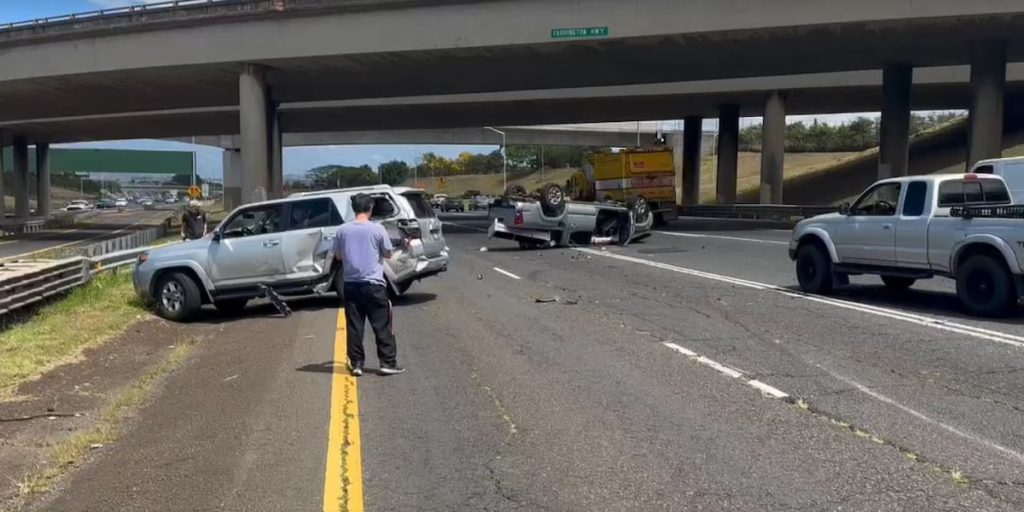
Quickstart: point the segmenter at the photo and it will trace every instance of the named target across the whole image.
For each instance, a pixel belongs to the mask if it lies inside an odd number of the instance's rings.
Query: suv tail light
[[[514,221],[514,225],[519,225],[523,224],[524,220],[524,219],[522,211],[517,210],[515,214]]]
[[[402,219],[398,221],[398,227],[401,232],[411,239],[421,239],[421,229],[418,220],[412,219]]]

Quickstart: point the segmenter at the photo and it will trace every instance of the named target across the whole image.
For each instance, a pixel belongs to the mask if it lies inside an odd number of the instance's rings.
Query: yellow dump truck
[[[675,174],[672,151],[662,148],[652,149],[627,149],[614,153],[600,153],[589,155],[584,165],[584,169],[571,177],[567,186],[573,199],[581,200],[614,201],[628,203],[639,197],[645,199],[654,214],[656,224],[660,224],[677,217],[676,203]]]

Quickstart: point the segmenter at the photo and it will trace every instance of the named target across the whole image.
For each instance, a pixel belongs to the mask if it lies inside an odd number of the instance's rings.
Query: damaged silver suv
[[[402,295],[415,281],[447,271],[449,251],[443,236],[441,223],[421,190],[381,185],[376,186],[295,194],[286,199],[249,204],[235,210],[206,238],[156,249],[140,256],[134,274],[134,289],[142,299],[153,304],[159,315],[170,320],[187,321],[195,317],[203,304],[211,304],[224,313],[238,313],[252,299],[263,295],[266,287],[281,295],[305,295],[330,290],[340,293],[342,282],[333,255],[333,242],[339,225],[355,218],[350,201],[355,194],[364,193],[374,198],[373,220],[382,223],[395,238],[407,238],[409,243],[385,262],[385,275],[393,296]]]

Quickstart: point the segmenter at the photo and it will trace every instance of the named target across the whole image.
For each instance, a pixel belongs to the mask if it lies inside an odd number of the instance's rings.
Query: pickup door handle
[[[263,247],[274,247],[280,245],[280,240],[268,240],[263,242]]]
[[[335,240],[336,236],[336,235],[331,234],[333,235],[325,235],[324,234],[323,239],[327,241],[331,241]]]
[[[881,229],[888,230],[892,229],[892,224],[883,224]]]

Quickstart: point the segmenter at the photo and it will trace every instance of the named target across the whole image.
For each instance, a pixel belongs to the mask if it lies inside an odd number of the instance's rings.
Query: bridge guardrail
[[[692,205],[680,206],[678,211],[681,216],[762,220],[783,221],[793,221],[814,216],[838,211],[838,207],[832,206],[810,206],[788,205],[758,204],[733,204],[731,205]]]
[[[214,4],[221,4],[240,3],[240,0],[169,0],[160,2],[136,4],[118,7],[73,13],[69,14],[8,23],[0,24],[0,31],[66,23],[71,23],[99,18],[98,17],[136,14],[185,7],[190,7]]]

